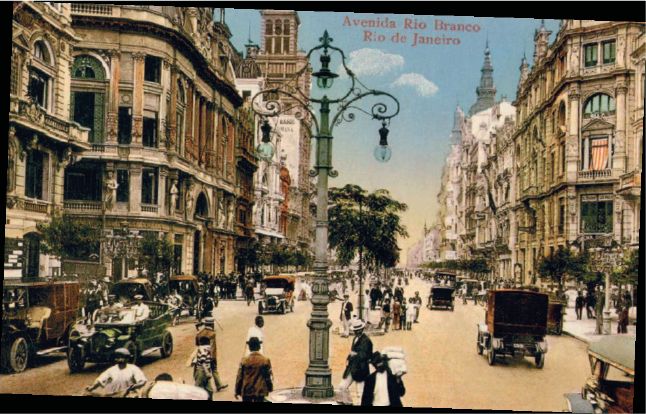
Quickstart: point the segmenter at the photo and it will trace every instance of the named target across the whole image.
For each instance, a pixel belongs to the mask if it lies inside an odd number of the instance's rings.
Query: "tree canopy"
[[[335,251],[336,257],[340,265],[347,266],[354,260],[362,246],[364,262],[375,268],[380,266],[391,267],[395,266],[399,260],[401,251],[397,242],[397,237],[409,237],[406,228],[401,223],[400,213],[407,211],[408,206],[392,198],[388,190],[380,190],[370,193],[356,185],[349,184],[342,188],[330,188],[328,194],[329,248]]]
[[[58,257],[62,260],[70,260],[91,261],[91,256],[98,258],[100,253],[100,229],[82,223],[66,215],[58,215],[52,217],[50,222],[37,224],[37,228],[41,236],[41,252]]]

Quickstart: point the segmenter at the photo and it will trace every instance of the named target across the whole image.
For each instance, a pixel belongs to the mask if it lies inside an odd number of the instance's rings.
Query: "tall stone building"
[[[549,254],[582,236],[592,238],[602,235],[611,235],[620,243],[635,243],[640,228],[635,194],[640,194],[641,180],[635,177],[641,175],[643,138],[638,126],[640,121],[634,118],[642,107],[641,117],[643,126],[643,99],[637,100],[641,92],[636,87],[643,72],[643,45],[639,52],[639,38],[643,43],[644,23],[578,20],[563,20],[553,44],[548,44],[549,33],[543,25],[535,33],[535,51],[532,69],[522,73],[515,105],[519,113],[512,137],[516,149],[517,179],[517,203],[523,206],[516,211],[519,230],[517,245],[512,247],[516,252],[517,262],[521,264],[523,281],[533,281],[538,258]]]
[[[553,42],[549,43],[550,32],[542,25],[534,34],[535,49],[531,68],[525,57],[521,62],[517,97],[512,107],[505,99],[487,108],[481,92],[496,92],[489,75],[493,69],[487,51],[477,103],[471,108],[469,117],[462,122],[461,135],[461,171],[458,224],[460,236],[458,256],[465,259],[485,257],[496,275],[525,284],[542,282],[536,270],[539,259],[577,240],[610,235],[618,242],[633,246],[639,245],[641,180],[643,152],[644,52],[644,23],[582,20],[563,20]],[[444,186],[440,196],[442,214],[447,214]]]
[[[66,168],[79,159],[81,154],[91,149],[92,131],[74,122],[70,117],[70,90],[72,65],[75,60],[74,54],[79,38],[71,25],[71,7],[69,3],[31,2],[13,2],[10,84],[10,94],[6,196],[5,249],[4,278],[31,278],[56,274],[62,264],[39,251],[39,237],[36,224],[49,221],[51,216],[60,212],[64,205],[65,177]]]
[[[259,172],[261,179],[267,174],[267,188],[279,170],[279,181],[271,183],[280,189],[281,195],[269,201],[264,210],[268,222],[277,219],[279,233],[284,236],[283,242],[294,250],[307,251],[312,244],[311,195],[310,181],[311,125],[306,115],[297,108],[293,108],[274,120],[272,126],[275,139],[280,141],[274,164]],[[305,96],[309,98],[311,82],[311,69],[305,53],[298,50],[298,29],[301,21],[294,10],[262,10],[261,45],[255,56],[255,63],[260,69],[264,78],[263,89],[278,86],[293,93],[297,86]],[[267,95],[264,101],[279,100],[288,108],[296,102],[284,95]],[[269,234],[264,242],[279,241],[280,237]],[[278,199],[282,199],[278,213],[275,209]],[[263,207],[258,204],[257,213],[263,214]],[[299,78],[294,75],[303,72]]]
[[[14,41],[28,37],[24,22],[48,22],[60,13],[61,30],[43,39],[43,47],[34,48],[40,39],[33,38],[23,59],[48,60],[40,69],[35,68],[33,93],[28,93],[27,85],[30,68],[18,53],[16,65],[12,54],[12,70],[17,69],[16,101],[36,95],[36,113],[46,117],[55,114],[61,119],[42,121],[66,133],[64,148],[47,145],[53,152],[47,157],[40,136],[15,146],[14,169],[21,171],[21,153],[35,149],[44,153],[27,159],[34,167],[31,180],[41,176],[43,185],[32,185],[48,204],[39,211],[44,221],[58,203],[64,213],[102,229],[104,239],[100,255],[109,276],[116,280],[136,274],[137,265],[131,256],[112,247],[124,224],[140,236],[147,232],[166,238],[174,244],[177,273],[229,273],[235,269],[235,251],[251,237],[252,176],[256,162],[252,152],[254,126],[252,117],[235,87],[232,60],[236,57],[229,41],[231,34],[224,20],[224,9],[143,5],[124,5],[77,3],[59,5],[59,10],[44,3],[22,4],[23,13],[47,13],[46,19],[14,17]],[[21,179],[16,179],[15,192],[18,201],[23,195]],[[66,154],[69,161],[55,165]]]

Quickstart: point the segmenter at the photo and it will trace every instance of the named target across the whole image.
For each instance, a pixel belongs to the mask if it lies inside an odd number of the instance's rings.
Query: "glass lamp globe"
[[[378,145],[375,147],[374,154],[376,160],[381,163],[385,163],[389,161],[392,155],[392,151],[388,145],[387,144],[385,145]]]
[[[265,161],[269,161],[273,159],[274,153],[274,148],[271,142],[262,142],[256,147],[257,155],[261,160]]]

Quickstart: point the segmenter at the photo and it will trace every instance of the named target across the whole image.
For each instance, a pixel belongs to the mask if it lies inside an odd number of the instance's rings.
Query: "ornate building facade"
[[[311,184],[309,175],[311,146],[311,124],[307,117],[296,107],[274,119],[269,120],[272,127],[272,142],[276,148],[276,154],[274,160],[262,163],[255,180],[260,192],[255,212],[256,222],[256,231],[259,241],[264,244],[280,242],[294,251],[306,252],[313,246]],[[246,63],[241,68],[253,67],[249,73],[255,73],[260,86],[248,85],[249,96],[254,96],[259,90],[279,86],[288,91],[293,91],[297,87],[309,98],[311,79],[311,69],[305,53],[297,49],[300,20],[297,13],[292,10],[261,10],[261,46],[248,46]],[[288,107],[295,103],[292,99],[284,95],[269,95],[262,98],[266,101],[277,100]],[[302,77],[295,76],[302,71]]]
[[[549,45],[549,33],[543,25],[534,34],[535,50],[531,68],[524,57],[521,62],[517,97],[512,107],[505,99],[484,110],[476,103],[460,128],[456,125],[453,136],[461,131],[461,171],[458,226],[459,230],[458,256],[465,259],[483,257],[487,259],[496,277],[514,279],[520,283],[540,283],[536,268],[539,259],[577,240],[609,235],[622,244],[638,246],[639,241],[643,147],[644,55],[644,23],[579,20],[563,20],[554,41]],[[481,91],[496,93],[490,76],[492,69],[487,52],[477,101],[482,103]],[[441,215],[447,215],[445,180],[440,195]]]
[[[37,224],[47,222],[51,216],[60,212],[64,205],[64,184],[66,168],[78,161],[83,153],[91,148],[92,131],[70,120],[70,73],[74,59],[74,48],[79,39],[71,24],[71,4],[43,2],[39,3],[13,2],[9,122],[5,238],[5,278],[33,278],[52,274],[61,266],[59,262],[40,252]]]
[[[548,32],[543,25],[535,34],[535,53],[531,70],[522,69],[516,103],[519,114],[512,136],[516,150],[518,203],[517,218],[520,230],[515,248],[517,260],[523,268],[522,281],[535,281],[537,259],[549,254],[582,236],[593,238],[599,235],[612,235],[619,243],[635,243],[639,230],[639,221],[635,221],[634,193],[640,193],[641,181],[635,177],[640,175],[642,164],[641,150],[644,134],[637,135],[633,125],[640,125],[635,118],[643,104],[636,100],[640,92],[636,88],[644,65],[638,66],[639,60],[643,61],[643,45],[640,55],[638,43],[644,32],[644,23],[582,20],[563,20],[554,42],[548,45]]]
[[[37,167],[51,175],[41,195],[54,205],[58,203],[64,213],[101,228],[107,241],[124,223],[139,235],[149,231],[174,243],[177,273],[229,273],[235,269],[235,252],[241,241],[251,238],[253,192],[251,179],[256,163],[252,150],[255,127],[251,116],[235,86],[231,61],[235,54],[229,41],[231,34],[224,21],[224,9],[164,6],[74,3],[59,5],[63,32],[55,32],[33,55],[51,57],[51,61],[36,69],[33,83],[37,101],[44,110],[61,118],[59,122],[46,121],[60,129],[70,126],[64,141],[71,151],[47,146],[70,156],[70,161],[60,169],[45,167],[44,156],[27,158]],[[112,254],[104,242],[101,255],[108,274],[115,280],[134,275],[137,266],[130,258]],[[17,68],[16,100],[26,99],[30,68],[22,64],[22,55],[13,53],[11,69]],[[14,16],[14,39],[28,38],[19,17]],[[51,7],[42,3],[31,3],[22,10],[31,14],[33,9]],[[16,178],[14,190],[17,196],[22,196],[21,180]],[[58,158],[53,152],[48,163],[54,165]],[[44,220],[52,207],[48,206],[42,213]],[[73,134],[85,134],[85,143]],[[19,161],[14,163],[17,172],[23,167]]]

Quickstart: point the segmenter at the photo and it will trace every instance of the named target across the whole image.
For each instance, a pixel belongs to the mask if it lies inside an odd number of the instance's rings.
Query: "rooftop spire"
[[[493,75],[493,67],[491,63],[490,52],[488,42],[488,38],[486,42],[484,65],[481,70],[482,74],[480,84],[476,90],[477,96],[477,102],[469,109],[469,116],[487,109],[495,105],[495,101],[496,87],[494,86]]]

